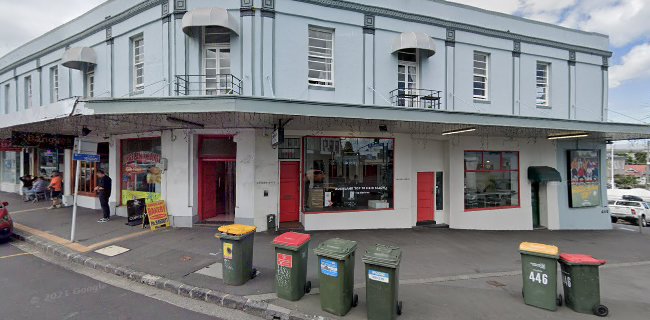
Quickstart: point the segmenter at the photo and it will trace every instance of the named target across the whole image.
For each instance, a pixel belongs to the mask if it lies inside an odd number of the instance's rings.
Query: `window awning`
[[[401,33],[399,37],[394,40],[392,48],[393,52],[394,53],[401,50],[410,49],[415,49],[419,50],[429,57],[435,54],[435,45],[434,41],[430,36],[425,33],[419,32],[408,32],[404,33]]]
[[[528,179],[534,182],[548,182],[555,181],[559,182],[562,180],[559,172],[554,168],[546,166],[532,166],[528,168]]]
[[[92,48],[86,47],[73,47],[75,48],[70,48],[65,51],[62,58],[62,65],[69,68],[79,70],[85,70],[88,66],[97,64],[97,58],[96,54]]]
[[[190,36],[193,34],[193,29],[201,27],[212,26],[220,26],[229,29],[235,34],[239,34],[239,26],[237,20],[224,9],[222,8],[213,7],[209,8],[200,8],[189,11],[185,13],[182,19],[182,28],[183,32]]]

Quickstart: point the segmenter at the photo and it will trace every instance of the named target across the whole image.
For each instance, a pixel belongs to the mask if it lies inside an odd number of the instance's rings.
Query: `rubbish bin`
[[[522,242],[519,248],[522,264],[523,286],[522,294],[524,297],[524,302],[529,305],[553,311],[557,310],[557,306],[562,306],[562,296],[557,294],[557,260],[559,256],[559,249],[555,246],[546,245],[537,243]]]
[[[399,267],[401,259],[401,250],[397,247],[378,244],[367,249],[362,259],[365,264],[366,284],[367,318],[370,320],[392,320],[402,313],[402,302],[398,300],[399,274]]]
[[[275,248],[276,258],[276,264],[275,268],[276,274],[276,291],[279,298],[294,301],[298,300],[311,291],[311,282],[306,280],[307,276],[308,249],[311,235],[293,232],[287,232],[275,238],[273,244]]]
[[[604,265],[606,261],[593,258],[592,256],[579,254],[561,254],[559,259],[562,275],[562,280],[564,291],[566,305],[577,312],[597,315],[603,317],[608,315],[608,308],[600,303],[599,270],[599,266]]]
[[[223,279],[225,284],[237,286],[245,283],[256,276],[257,269],[252,267],[254,238],[256,227],[236,224],[219,227],[215,237],[221,239],[223,251]]]
[[[355,253],[357,242],[337,238],[333,238],[321,243],[314,251],[318,257],[319,269],[321,309],[325,311],[339,316],[343,316],[348,313],[351,307],[356,307],[358,303],[358,296],[353,293]]]

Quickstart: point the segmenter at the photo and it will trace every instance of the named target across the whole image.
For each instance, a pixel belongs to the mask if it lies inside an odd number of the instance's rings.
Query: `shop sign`
[[[284,128],[282,127],[275,129],[272,134],[272,146],[277,146],[283,143],[284,141]]]
[[[73,149],[75,141],[75,137],[70,135],[58,135],[42,133],[20,132],[13,131],[11,141],[13,146],[18,147],[31,147],[59,149]]]
[[[155,202],[146,204],[146,211],[150,226],[151,230],[156,230],[163,227],[170,228],[170,224],[167,210],[165,202],[162,200]]]
[[[126,190],[121,190],[122,199],[122,203],[124,204],[131,200],[139,199],[144,198],[146,203],[151,203],[156,202],[161,200],[161,193],[151,192],[140,191]]]
[[[123,161],[127,163],[135,162],[146,163],[160,163],[161,161],[161,155],[156,153],[143,151],[139,151],[141,152],[136,152],[125,155]]]
[[[13,146],[12,141],[11,139],[0,139],[0,153],[1,151],[10,152],[21,152],[22,150],[22,148]]]
[[[570,150],[567,152],[569,184],[569,203],[571,208],[592,207],[601,205],[600,157],[600,150]]]
[[[141,174],[146,172],[145,168],[141,167],[134,163],[132,163],[124,166],[124,173],[127,174]]]
[[[127,210],[127,220],[128,220],[127,224],[131,226],[143,224],[143,218],[145,211],[146,207],[145,198],[130,200],[126,202]]]

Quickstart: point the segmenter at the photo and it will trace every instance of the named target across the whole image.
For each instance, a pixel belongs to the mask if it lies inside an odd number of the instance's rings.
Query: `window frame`
[[[307,35],[308,44],[307,49],[307,80],[309,86],[329,88],[335,88],[335,53],[334,55],[335,47],[335,29],[331,28],[309,25]],[[312,30],[316,32],[320,32],[329,33],[331,36],[331,43],[330,56],[328,57],[324,55],[312,54],[310,41],[312,38],[310,34]],[[312,57],[319,59],[329,59],[330,79],[311,78],[308,73],[312,70],[309,65],[311,61]],[[323,41],[327,41],[329,40],[318,38],[314,38]],[[327,72],[314,69],[314,71]],[[313,61],[317,64],[321,62]],[[321,49],[328,49],[318,47]]]
[[[203,78],[200,85],[201,85],[200,92],[204,95],[208,96],[213,95],[226,95],[233,91],[234,87],[234,83],[228,83],[228,77],[226,76],[226,87],[221,87],[221,77],[225,76],[220,71],[223,67],[221,66],[219,54],[221,53],[221,50],[228,49],[229,71],[228,75],[232,75],[232,36],[229,30],[223,27],[219,27],[224,30],[224,33],[229,33],[229,38],[228,42],[218,43],[207,43],[206,41],[207,31],[208,27],[203,27],[201,37],[201,48],[200,52],[201,68],[201,73],[203,74]],[[207,88],[207,49],[216,49],[215,67],[216,73],[216,89]],[[217,92],[214,94],[207,94],[211,90]]]
[[[409,61],[400,59],[399,54],[412,54],[405,52],[398,52],[397,73],[398,80],[397,81],[398,87],[398,91],[400,82],[399,77],[399,70],[400,66],[404,66],[405,70],[404,73],[405,77],[404,81],[405,87],[409,82],[406,77],[411,73],[407,72],[409,67],[415,67],[415,89],[409,89],[405,88],[403,89],[405,93],[414,91],[414,94],[418,95],[418,91],[420,87],[420,72],[421,74],[420,65],[420,55],[418,50],[415,50],[414,57],[415,55],[415,61]],[[412,105],[407,105],[407,100],[404,98],[400,98],[402,99],[398,99],[398,106],[411,107],[417,106],[417,102],[412,101],[408,101]]]
[[[132,66],[131,75],[131,94],[136,95],[143,94],[145,87],[145,53],[144,51],[145,47],[144,36],[141,34],[131,38],[131,68]],[[138,77],[137,73],[140,68],[142,71],[142,76]],[[136,48],[140,48],[140,54],[136,55]],[[138,78],[142,78],[142,83],[138,84]],[[139,57],[141,57],[140,61],[135,60]],[[142,45],[138,45],[139,42]]]
[[[485,52],[477,51],[473,51],[472,83],[473,83],[472,90],[473,99],[480,101],[489,101],[490,96],[489,91],[490,87],[489,82],[490,76],[489,71],[490,73],[490,54]],[[483,75],[476,73],[476,68],[475,63],[482,62],[476,59],[477,54],[485,57],[485,74]],[[474,78],[479,77],[483,78],[484,89],[484,95],[482,96],[475,94],[474,90],[476,90],[475,84],[478,82]]]
[[[24,79],[24,105],[25,109],[32,107],[33,96],[32,85],[32,77],[27,75]]]
[[[86,97],[90,97],[90,98],[94,97],[95,79],[95,75],[96,69],[94,65],[91,65],[87,67],[85,74],[86,93]]]
[[[511,150],[464,150],[463,155],[463,161],[465,161],[465,153],[481,153],[481,165],[484,161],[484,153],[499,153],[500,161],[499,166],[499,170],[487,170],[483,169],[467,170],[464,166],[463,171],[463,183],[465,183],[466,173],[477,173],[496,172],[500,173],[507,172],[517,172],[517,205],[513,206],[488,207],[484,208],[466,208],[465,199],[466,194],[463,192],[463,206],[464,212],[489,211],[499,210],[516,209],[521,208],[521,165],[520,152]],[[503,170],[503,155],[506,153],[515,153],[517,156],[517,170]]]
[[[50,67],[50,103],[54,103],[58,102],[59,98],[59,77],[58,66],[57,66]]]
[[[536,95],[536,101],[535,103],[537,107],[550,107],[551,87],[551,63],[542,61],[537,61],[536,64],[535,73]],[[540,86],[540,82],[538,74],[540,65],[545,67],[545,83],[541,83],[545,85],[545,99],[543,103],[539,103],[537,96]]]

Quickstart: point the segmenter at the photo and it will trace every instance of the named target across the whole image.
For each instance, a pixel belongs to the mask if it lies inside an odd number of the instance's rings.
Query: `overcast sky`
[[[602,33],[610,35],[610,50],[614,52],[610,70],[610,91],[609,95],[610,119],[617,121],[632,122],[650,116],[650,0],[455,0],[453,1],[483,8],[583,30]],[[26,42],[84,13],[105,0],[0,0],[0,43],[0,57]]]

